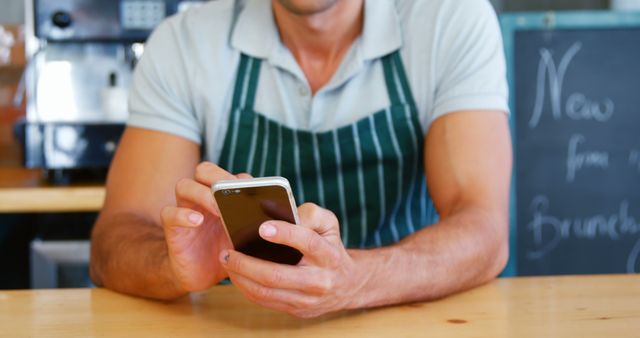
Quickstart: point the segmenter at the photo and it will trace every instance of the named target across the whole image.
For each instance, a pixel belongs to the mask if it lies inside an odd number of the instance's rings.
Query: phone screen
[[[288,192],[284,187],[274,185],[268,186],[234,189],[217,190],[214,195],[235,250],[254,257],[282,264],[297,264],[303,256],[298,250],[287,246],[269,242],[261,238],[259,234],[259,226],[269,220],[280,220],[295,224],[295,218],[291,208]]]

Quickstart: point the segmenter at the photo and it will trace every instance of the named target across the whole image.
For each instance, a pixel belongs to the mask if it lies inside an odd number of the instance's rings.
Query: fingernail
[[[226,264],[228,262],[229,258],[229,252],[225,250],[226,251],[222,251],[220,255],[220,261],[224,264]]]
[[[264,223],[260,228],[260,234],[265,237],[272,237],[276,235],[277,234],[277,230],[276,227],[269,223]]]
[[[190,222],[195,225],[199,225],[203,220],[203,215],[202,215],[198,213],[191,213],[188,217],[189,222]]]

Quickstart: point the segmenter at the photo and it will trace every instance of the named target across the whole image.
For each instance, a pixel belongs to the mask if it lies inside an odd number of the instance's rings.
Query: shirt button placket
[[[311,116],[312,110],[312,100],[310,95],[310,91],[306,84],[302,83],[301,82],[298,86],[298,92],[300,96],[302,99],[304,110],[308,117],[308,122],[310,123]]]
[[[300,84],[298,87],[300,96],[305,97],[309,95],[309,89],[304,84]]]

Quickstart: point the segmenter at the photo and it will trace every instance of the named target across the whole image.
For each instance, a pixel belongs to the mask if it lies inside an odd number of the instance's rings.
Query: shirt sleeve
[[[485,0],[475,0],[462,3],[458,1],[453,2],[442,21],[444,25],[438,40],[437,63],[437,79],[433,113],[431,117],[431,122],[445,114],[458,111],[479,110],[493,110],[508,112],[508,90],[504,52],[501,33],[495,12],[489,2]]]
[[[190,87],[188,64],[186,58],[186,52],[176,34],[174,19],[169,19],[158,26],[147,42],[144,55],[135,69],[129,101],[129,107],[130,115],[128,125],[167,133],[182,137],[197,143],[201,145],[202,139],[201,127],[198,121],[191,96],[193,92]]]

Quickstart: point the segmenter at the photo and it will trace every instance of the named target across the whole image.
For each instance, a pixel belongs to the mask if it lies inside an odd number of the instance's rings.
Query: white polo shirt
[[[489,110],[508,111],[508,93],[502,40],[495,13],[488,0],[366,0],[363,33],[354,43],[331,80],[313,96],[304,74],[291,53],[281,42],[272,11],[271,0],[218,0],[168,19],[157,28],[148,41],[146,51],[136,70],[129,103],[130,115],[129,125],[174,134],[203,145],[203,159],[216,162],[222,149],[227,128],[235,79],[241,53],[263,59],[255,107],[257,111],[290,128],[321,132],[345,126],[389,106],[380,57],[399,49],[419,111],[421,124],[425,133],[432,121],[447,113],[466,110],[484,111]]]

